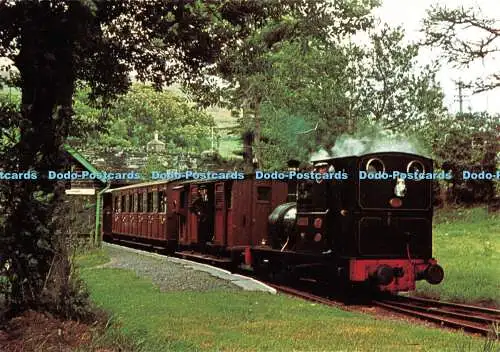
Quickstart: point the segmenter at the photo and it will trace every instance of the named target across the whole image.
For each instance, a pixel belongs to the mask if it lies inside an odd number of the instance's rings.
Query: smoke
[[[410,141],[409,138],[387,131],[381,130],[383,131],[377,131],[369,136],[356,137],[349,135],[341,135],[336,141],[334,146],[331,150],[332,156],[336,157],[340,157],[380,152],[401,152],[417,154],[420,153],[418,145],[414,142]]]
[[[420,154],[418,147],[411,142],[407,140],[393,139],[389,139],[387,140],[375,141],[372,146],[370,152],[394,151],[401,152],[416,154]]]
[[[332,156],[339,157],[347,156],[352,155],[358,155],[365,154],[368,146],[371,142],[368,137],[357,138],[349,135],[341,135],[336,141],[334,146],[331,150]]]
[[[325,159],[331,157],[329,152],[322,148],[320,150],[312,154],[310,158],[310,161],[313,162],[317,160]]]
[[[370,153],[383,152],[401,152],[424,155],[428,154],[417,140],[403,135],[402,134],[380,129],[373,129],[370,131],[361,131],[353,135],[344,134],[337,138],[333,147],[328,154],[323,148],[310,157],[311,162],[318,159],[330,157],[334,157],[357,156]]]

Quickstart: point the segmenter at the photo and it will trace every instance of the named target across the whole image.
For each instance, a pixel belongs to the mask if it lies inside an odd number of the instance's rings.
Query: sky
[[[498,25],[500,29],[500,0],[382,0],[382,6],[375,10],[375,15],[385,22],[392,26],[400,25],[405,29],[407,42],[418,41],[424,37],[420,30],[427,10],[433,5],[445,5],[451,8],[456,8],[462,6],[466,8],[472,7],[481,11],[485,16],[498,20]],[[441,68],[437,76],[445,95],[445,104],[451,113],[459,111],[457,81],[473,81],[478,78],[485,76],[487,72],[500,72],[500,52],[496,57],[488,57],[482,62],[477,62],[468,68],[455,68],[450,64],[446,63],[444,59],[440,59],[440,50],[436,48],[422,48],[418,59],[420,64],[424,65],[435,59],[441,63]],[[464,90],[464,111],[487,111],[491,113],[500,113],[500,87],[495,90],[473,95],[471,91]]]
[[[444,5],[451,8],[456,8],[462,6],[466,8],[472,7],[480,10],[485,17],[493,18],[498,21],[500,29],[500,0],[383,0],[382,5],[375,13],[382,21],[394,26],[400,25],[405,29],[407,41],[416,41],[424,37],[420,32],[423,20],[426,16],[426,10],[433,5]],[[440,49],[421,49],[419,57],[419,63],[424,64],[429,63],[433,58],[439,60],[442,66],[437,76],[445,95],[445,104],[451,112],[457,112],[459,109],[457,84],[455,82],[460,80],[469,81],[485,76],[487,72],[500,72],[500,56],[486,58],[483,62],[478,62],[467,68],[455,68],[445,60],[440,58]],[[464,111],[487,111],[491,113],[500,113],[500,88],[489,92],[471,95],[472,91],[465,91]],[[463,35],[470,36],[473,40],[476,34],[463,33]]]

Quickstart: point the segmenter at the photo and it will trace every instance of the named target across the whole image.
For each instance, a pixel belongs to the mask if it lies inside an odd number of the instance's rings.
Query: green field
[[[420,282],[417,287],[418,293],[428,296],[449,300],[474,303],[480,302],[492,305],[500,306],[500,215],[487,214],[486,208],[474,208],[470,209],[463,209],[441,210],[436,212],[435,217],[433,244],[434,248],[433,253],[445,270],[445,279],[440,285],[430,285],[425,282]]]
[[[100,340],[110,339],[115,347],[118,343],[127,350],[144,351],[288,351],[294,350],[321,351],[492,351],[494,346],[486,340],[452,332],[412,325],[402,321],[379,320],[369,316],[315,304],[282,295],[272,295],[267,293],[214,291],[202,292],[162,292],[148,279],[137,277],[133,271],[95,267],[108,259],[103,251],[79,257],[82,276],[89,286],[94,302],[112,314],[113,328]]]
[[[216,126],[216,130],[219,137],[219,142],[218,151],[221,156],[226,159],[237,159],[242,157],[233,153],[238,151],[241,152],[243,147],[241,136],[235,133],[238,123],[236,118],[231,115],[231,111],[222,108],[214,107],[210,107],[205,111],[209,114],[213,116]]]
[[[229,159],[242,158],[240,157],[233,152],[238,151],[242,151],[243,145],[240,137],[228,135],[221,138],[219,148],[219,152],[222,157]]]
[[[233,117],[230,110],[225,109],[217,107],[210,107],[206,109],[206,112],[214,117],[214,121],[217,127],[220,128],[229,128],[233,127],[237,125],[237,121],[235,117]]]

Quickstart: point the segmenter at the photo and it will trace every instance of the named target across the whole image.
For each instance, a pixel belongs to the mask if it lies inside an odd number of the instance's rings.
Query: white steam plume
[[[330,157],[334,157],[357,156],[370,153],[383,152],[401,152],[425,155],[426,153],[419,147],[419,143],[399,134],[384,130],[379,130],[368,133],[360,133],[353,135],[344,134],[337,138],[335,144],[330,153],[323,149],[311,155],[310,160],[312,163],[316,160],[323,159]]]
[[[313,162],[317,160],[325,159],[330,157],[330,154],[325,149],[321,148],[320,150],[312,154],[310,158],[310,162]]]

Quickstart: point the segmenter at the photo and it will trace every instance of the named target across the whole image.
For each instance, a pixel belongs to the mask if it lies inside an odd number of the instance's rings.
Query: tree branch
[[[467,66],[479,59],[483,59],[496,53],[500,52],[500,21],[488,17],[480,18],[474,9],[464,9],[463,7],[456,9],[451,9],[444,7],[434,7],[428,12],[428,16],[424,21],[423,31],[426,36],[425,41],[420,44],[442,48],[449,62],[457,64],[457,66]],[[494,89],[500,87],[500,74],[493,74],[488,77],[479,79],[475,84],[474,94]],[[479,40],[464,39],[463,35],[465,31],[475,31],[479,30],[482,34]]]

